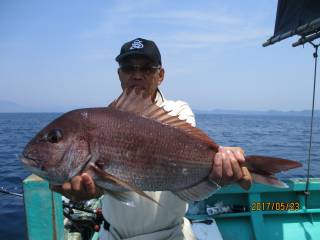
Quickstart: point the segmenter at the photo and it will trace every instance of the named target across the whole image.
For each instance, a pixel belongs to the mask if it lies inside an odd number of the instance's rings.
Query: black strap
[[[111,230],[110,229],[110,224],[104,217],[103,220],[103,228],[107,231]]]

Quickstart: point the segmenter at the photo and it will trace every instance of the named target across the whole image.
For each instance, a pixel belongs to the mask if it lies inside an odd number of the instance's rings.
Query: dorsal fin
[[[151,97],[151,96],[144,97],[143,94],[144,92],[136,88],[130,90],[129,89],[125,89],[121,95],[119,97],[112,105],[112,107],[119,110],[124,111],[135,113],[139,115],[143,112],[144,112],[145,108],[153,104]]]
[[[147,95],[145,91],[135,88],[131,90],[125,90],[115,102],[110,106],[116,109],[122,111],[134,113],[140,116],[151,119],[166,125],[177,128],[205,142],[216,149],[219,146],[211,140],[203,131],[195,127],[188,123],[184,120],[179,119],[178,116],[173,116],[168,113],[170,113],[163,108],[156,105],[152,100],[151,96]]]

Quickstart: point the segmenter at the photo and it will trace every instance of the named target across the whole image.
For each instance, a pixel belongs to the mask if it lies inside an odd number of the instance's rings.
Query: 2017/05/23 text
[[[253,211],[285,211],[287,210],[292,211],[296,211],[300,209],[300,203],[298,202],[253,202],[250,207],[250,210]]]

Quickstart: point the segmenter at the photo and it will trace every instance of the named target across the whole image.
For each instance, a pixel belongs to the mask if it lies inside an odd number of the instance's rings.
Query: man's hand
[[[227,185],[234,182],[239,182],[242,188],[248,190],[250,187],[252,182],[252,178],[247,168],[245,167],[241,167],[240,164],[245,162],[244,153],[243,149],[239,147],[220,147],[218,154],[217,152],[213,161],[213,166],[209,178],[216,182],[218,185],[222,186]]]
[[[74,201],[79,201],[88,200],[93,198],[97,198],[103,195],[103,190],[97,186],[95,184],[92,178],[88,174],[84,173],[80,175],[73,177],[70,182],[67,182],[62,185],[58,186],[54,186],[50,185],[51,190],[55,191],[60,193],[66,197]]]

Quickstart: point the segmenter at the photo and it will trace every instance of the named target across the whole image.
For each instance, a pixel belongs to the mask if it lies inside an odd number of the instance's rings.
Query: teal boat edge
[[[62,204],[62,200],[61,195],[50,190],[48,182],[43,180],[35,175],[31,175],[23,181],[24,199],[25,214],[26,218],[27,230],[28,239],[36,239],[49,240],[64,239],[63,211]]]
[[[305,194],[306,182],[306,178],[296,178],[283,181],[288,185],[288,188],[276,188],[269,186],[258,184],[254,184],[249,191],[245,191],[237,185],[231,185],[221,189],[209,198],[204,201],[204,206],[214,206],[218,201],[225,206],[237,206],[238,209],[243,209],[243,211],[229,213],[217,214],[213,216],[209,216],[206,214],[187,214],[187,217],[192,220],[206,220],[215,219],[223,239],[251,240],[265,240],[269,239],[278,240],[304,240],[319,239],[320,233],[320,178],[311,178],[309,184],[309,193],[307,199]]]
[[[226,240],[232,239],[245,240],[265,240],[269,239],[280,240],[304,240],[319,239],[320,233],[320,178],[314,178],[310,179],[309,188],[309,193],[307,199],[305,193],[306,183],[306,179],[302,178],[296,178],[283,181],[288,185],[288,188],[276,188],[259,184],[254,184],[249,191],[245,191],[237,185],[232,185],[224,187],[207,199],[201,202],[201,206],[206,207],[197,214],[190,214],[190,210],[186,216],[192,221],[215,220],[222,236]],[[32,175],[24,180],[24,198],[28,238],[33,240],[44,239],[69,239],[64,235],[62,204],[61,195],[53,192],[49,188],[47,182]],[[205,208],[215,206],[217,202],[226,206],[232,207],[237,206],[239,211],[217,214],[208,216]],[[98,235],[96,232],[91,239],[98,239]]]

